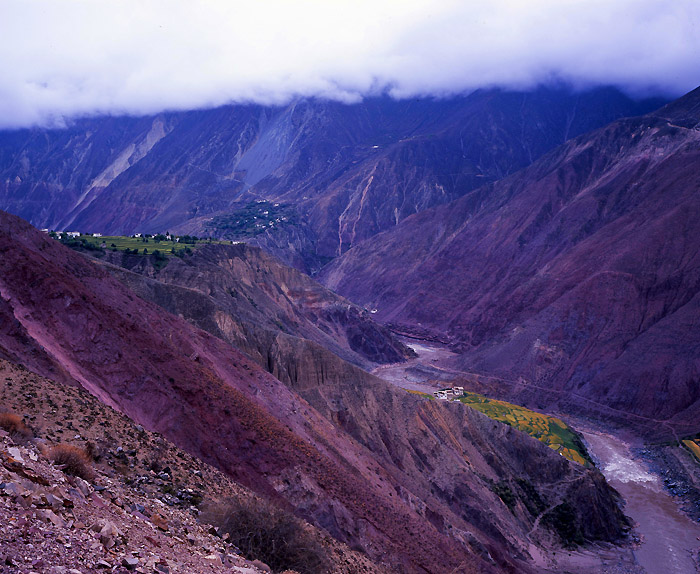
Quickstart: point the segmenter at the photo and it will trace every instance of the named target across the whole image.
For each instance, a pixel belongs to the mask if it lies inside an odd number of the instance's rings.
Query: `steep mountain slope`
[[[659,102],[635,102],[613,89],[598,89],[576,94],[564,89],[542,88],[528,94],[489,90],[446,101],[371,99],[355,106],[321,101],[297,101],[285,107],[231,106],[212,110],[164,114],[155,117],[86,119],[62,130],[30,130],[0,133],[0,207],[22,216],[39,227],[120,233],[173,230],[198,234],[231,235],[224,216],[254,200],[266,199],[288,206],[299,215],[255,237],[257,242],[297,265],[313,268],[359,241],[395,224],[413,213],[456,199],[471,189],[516,171],[563,141],[619,117],[652,110]],[[303,255],[295,259],[289,247]]]
[[[588,539],[616,540],[625,526],[614,495],[598,473],[570,463],[540,443],[456,404],[446,405],[420,399],[377,382],[369,389],[349,381],[337,400],[351,401],[374,422],[359,429],[331,425],[329,412],[323,414],[230,346],[135,296],[92,261],[60,245],[13,216],[2,214],[0,221],[0,292],[2,303],[0,349],[3,357],[66,383],[78,384],[146,427],[163,433],[180,447],[210,463],[244,485],[292,507],[341,540],[402,572],[440,571],[536,571],[528,556],[529,549],[552,544],[550,531],[533,528],[554,511],[553,525],[564,511],[569,529]],[[515,499],[512,513],[493,490],[496,483],[512,484]],[[422,484],[413,480],[413,466],[430,470]],[[342,392],[318,385],[318,394]],[[398,430],[390,417],[401,414]]]
[[[141,296],[154,302],[243,350],[264,366],[271,363],[271,347],[276,346],[276,339],[290,337],[307,339],[360,367],[370,369],[378,363],[401,362],[413,352],[399,342],[388,329],[372,321],[369,313],[331,292],[303,273],[281,264],[258,248],[243,244],[231,245],[212,245],[197,249],[183,258],[171,257],[164,268],[156,270],[145,257],[109,251],[100,256],[121,266],[157,280],[148,282],[132,274],[117,275]],[[178,286],[184,289],[165,288],[163,284]]]
[[[407,503],[421,507],[426,518],[443,530],[456,500],[460,500],[474,512],[478,506],[473,493],[464,490],[463,485],[470,484],[474,489],[473,480],[454,459],[454,444],[476,468],[485,468],[489,452],[502,452],[501,436],[508,442],[507,456],[498,461],[492,459],[488,464],[496,473],[496,490],[518,493],[523,502],[511,511],[534,530],[534,520],[548,508],[556,506],[545,500],[557,497],[563,478],[568,482],[565,499],[575,506],[585,527],[583,538],[614,539],[617,526],[610,527],[608,516],[616,512],[610,500],[592,504],[589,498],[590,487],[583,475],[574,479],[562,458],[547,475],[540,470],[548,464],[537,449],[529,453],[528,439],[506,427],[490,423],[474,432],[467,413],[462,406],[443,412],[441,403],[423,403],[418,411],[412,401],[401,400],[386,383],[348,364],[320,345],[281,333],[277,334],[240,322],[235,306],[217,296],[223,290],[221,281],[226,277],[225,287],[260,284],[268,292],[290,293],[292,286],[298,292],[321,292],[311,279],[278,264],[252,247],[211,245],[180,263],[170,264],[150,279],[112,269],[113,273],[138,293],[219,337],[234,343],[242,342],[260,364],[288,384],[333,424],[346,432],[370,451],[401,486],[399,494]],[[487,522],[481,517],[477,525],[505,543],[498,516]],[[309,310],[309,297],[291,296],[300,310]],[[232,309],[225,322],[218,318],[224,309]],[[222,331],[221,324],[237,323],[236,328]],[[235,270],[235,283],[230,273],[222,273],[222,267]],[[456,429],[464,429],[461,437],[454,433]],[[245,331],[245,337],[230,334]],[[190,268],[183,273],[182,264]],[[475,514],[469,521],[475,523]]]
[[[564,145],[522,171],[494,185],[482,187],[451,204],[411,217],[393,230],[355,248],[325,269],[321,277],[326,285],[362,305],[378,308],[377,318],[429,336],[444,337],[461,351],[460,368],[500,377],[505,395],[543,407],[557,404],[566,409],[620,417],[654,432],[696,432],[700,392],[700,353],[698,293],[700,286],[700,193],[700,89],[648,116],[620,121]]]

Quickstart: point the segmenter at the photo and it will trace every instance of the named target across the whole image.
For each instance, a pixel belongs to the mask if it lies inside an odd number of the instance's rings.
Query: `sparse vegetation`
[[[516,502],[516,497],[511,489],[507,483],[503,481],[493,484],[492,487],[493,492],[498,495],[501,500],[505,503],[508,508],[512,510],[515,506]]]
[[[233,544],[250,560],[260,560],[269,566],[275,572],[293,570],[307,574],[321,574],[327,571],[329,562],[327,554],[314,533],[299,519],[290,513],[276,507],[269,502],[256,498],[251,497],[233,499],[220,506],[210,506],[204,515],[205,519],[219,527],[220,531],[229,534],[229,541]]]
[[[566,547],[571,548],[575,547],[584,543],[585,539],[577,523],[574,508],[567,502],[563,502],[545,514],[542,519],[542,522],[557,533]]]
[[[58,444],[49,449],[48,456],[55,464],[60,465],[65,473],[85,479],[90,481],[94,476],[94,472],[91,466],[91,459],[85,450],[73,445],[63,444]]]
[[[23,442],[33,438],[34,434],[28,425],[27,426],[19,415],[13,413],[5,412],[0,414],[0,428],[8,432],[15,442]]]
[[[219,243],[231,243],[227,241],[213,241],[209,239],[201,239],[195,236],[168,236],[160,234],[150,237],[105,236],[94,237],[90,235],[83,235],[79,237],[71,237],[65,234],[61,235],[54,233],[50,235],[67,246],[77,250],[84,250],[104,253],[108,244],[111,251],[122,251],[126,254],[154,256],[157,269],[165,265],[169,256],[175,255],[181,257],[192,252],[190,248],[196,248],[204,244]],[[148,244],[147,248],[144,244]]]

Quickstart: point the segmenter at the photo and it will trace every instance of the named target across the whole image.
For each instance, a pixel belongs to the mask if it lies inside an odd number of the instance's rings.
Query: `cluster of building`
[[[464,387],[460,386],[451,387],[439,390],[434,393],[436,398],[442,400],[450,400],[454,398],[462,396],[464,392]]]
[[[61,231],[54,232],[57,237],[61,237],[65,235],[68,237],[76,238],[82,235],[80,232],[74,231],[67,231],[69,232]],[[50,233],[50,230],[45,228],[45,229],[40,230],[45,233]],[[95,237],[101,237],[101,234],[91,234]]]

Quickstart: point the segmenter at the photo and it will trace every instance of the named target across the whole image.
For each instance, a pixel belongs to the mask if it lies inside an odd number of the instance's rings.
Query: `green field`
[[[587,467],[594,466],[579,436],[561,420],[555,417],[536,412],[521,406],[498,400],[488,398],[477,393],[465,392],[462,396],[457,398],[460,402],[484,414],[490,418],[509,425],[522,431],[539,440],[568,459]],[[422,394],[431,398],[435,398],[430,395],[413,391],[414,394]]]
[[[561,420],[555,417],[532,411],[526,408],[503,401],[491,399],[475,393],[467,392],[457,400],[481,412],[489,417],[514,427],[545,443],[565,457],[584,466],[593,466],[580,437]]]
[[[179,255],[207,244],[216,243],[230,244],[230,241],[212,241],[185,236],[178,242],[170,240],[149,238],[138,238],[122,236],[108,236],[94,237],[90,235],[82,235],[77,238],[71,238],[63,235],[60,241],[70,247],[76,248],[101,249],[123,251],[129,250],[135,254],[145,255],[157,252],[167,256],[174,253]]]

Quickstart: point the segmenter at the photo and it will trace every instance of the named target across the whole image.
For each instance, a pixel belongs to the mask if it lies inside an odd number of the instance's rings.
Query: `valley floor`
[[[683,512],[680,502],[664,488],[664,476],[669,472],[660,466],[647,464],[635,449],[642,441],[590,422],[592,421],[567,421],[583,435],[589,452],[608,481],[625,499],[625,512],[634,522],[633,545],[623,548],[607,546],[591,547],[574,552],[565,551],[547,554],[533,546],[531,552],[534,562],[546,572],[574,571],[581,573],[603,572],[621,574],[689,574],[700,571],[700,526]],[[452,377],[463,374],[441,366],[442,362],[455,355],[445,347],[434,343],[407,339],[403,341],[419,355],[408,362],[379,366],[372,373],[405,390],[433,393]]]

